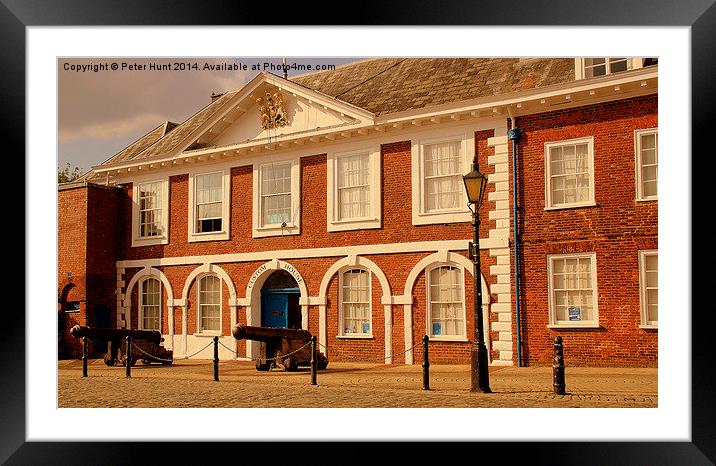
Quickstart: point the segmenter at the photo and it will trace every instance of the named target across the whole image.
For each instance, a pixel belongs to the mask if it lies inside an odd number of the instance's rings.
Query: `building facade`
[[[111,301],[107,310],[110,326],[160,330],[176,356],[214,357],[208,343],[218,334],[221,358],[255,358],[259,346],[230,336],[236,323],[310,329],[329,359],[411,364],[421,360],[423,334],[431,338],[431,362],[468,363],[473,336],[473,292],[476,280],[482,291],[486,341],[492,365],[551,364],[551,340],[561,334],[570,364],[646,366],[657,365],[657,65],[648,59],[577,59],[381,59],[364,61],[288,79],[262,72],[239,90],[212,97],[210,104],[181,124],[165,122],[87,174],[81,182],[60,188],[58,295],[61,314],[101,327],[96,305]],[[481,276],[476,279],[467,253],[473,230],[462,179],[475,158],[489,183],[480,214]],[[70,270],[73,274],[78,299],[64,297]],[[90,281],[112,269],[112,287]],[[511,128],[521,128],[520,138],[507,137]]]

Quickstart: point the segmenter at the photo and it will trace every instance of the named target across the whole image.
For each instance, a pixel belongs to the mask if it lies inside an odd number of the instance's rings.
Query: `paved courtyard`
[[[318,386],[310,386],[310,370],[302,369],[298,372],[257,372],[252,361],[226,361],[219,363],[220,382],[213,381],[213,363],[209,361],[183,360],[168,366],[138,364],[132,368],[132,378],[126,379],[124,367],[106,367],[101,359],[89,361],[89,377],[83,379],[81,360],[58,361],[58,407],[326,407],[343,408],[366,407],[615,407],[657,407],[657,369],[566,367],[567,395],[561,396],[552,393],[552,367],[490,367],[491,394],[469,392],[469,365],[432,365],[430,369],[430,391],[422,390],[422,366],[362,364],[358,363],[330,363],[328,369],[318,373]]]

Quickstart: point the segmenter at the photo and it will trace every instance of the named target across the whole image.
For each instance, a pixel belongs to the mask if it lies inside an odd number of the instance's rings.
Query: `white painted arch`
[[[285,261],[274,259],[261,265],[254,271],[247,284],[245,296],[249,301],[247,306],[260,305],[260,292],[263,285],[266,280],[274,271],[281,270],[287,270],[294,278],[298,285],[302,298],[306,298],[309,296],[305,281],[296,267]]]
[[[299,302],[301,306],[302,322],[302,328],[308,329],[308,299],[309,295],[305,281],[297,268],[288,262],[277,259],[273,259],[257,267],[247,283],[244,302],[246,313],[247,325],[259,325],[261,320],[261,290],[266,280],[274,271],[281,270],[285,270],[291,274],[297,282],[300,292]],[[247,341],[246,352],[247,357],[251,358],[258,353],[259,342],[253,341]]]
[[[468,271],[472,275],[474,275],[473,268],[473,262],[467,258],[459,254],[443,250],[427,256],[419,261],[412,269],[406,280],[404,291],[404,295],[411,296],[415,282],[420,274],[423,270],[434,265],[451,263],[459,265]],[[481,276],[481,286],[483,298],[483,305],[489,304],[489,291],[484,276]]]
[[[443,265],[457,265],[468,271],[474,278],[473,262],[462,255],[445,250],[442,250],[429,255],[422,259],[413,267],[406,280],[404,291],[404,296],[410,304],[404,304],[404,330],[405,354],[406,364],[413,364],[412,337],[413,333],[412,318],[412,297],[413,289],[419,275],[425,270],[434,266]],[[489,336],[489,307],[490,297],[487,285],[482,273],[480,278],[483,300],[482,310],[483,316],[483,330],[486,340],[486,344],[488,348],[490,347]]]
[[[171,311],[174,305],[174,298],[173,289],[170,282],[164,273],[160,270],[153,267],[144,267],[133,276],[127,286],[122,305],[123,311],[125,314],[126,328],[131,328],[131,317],[132,307],[131,298],[133,289],[140,280],[148,278],[155,278],[160,280],[167,294],[166,306]],[[169,314],[169,322],[173,322],[170,311]],[[161,313],[160,315],[160,327],[161,325]]]
[[[389,282],[385,274],[379,266],[369,259],[355,255],[350,255],[337,261],[331,265],[324,275],[319,290],[319,312],[319,341],[323,348],[327,350],[327,302],[326,296],[329,284],[334,275],[348,269],[359,267],[369,271],[377,278],[381,286],[382,292],[382,298],[381,300],[384,304],[385,339],[384,343],[386,363],[392,363],[392,308],[390,304],[392,300]]]
[[[335,262],[325,273],[319,289],[319,297],[326,297],[328,286],[333,276],[344,269],[359,267],[366,269],[373,273],[380,282],[383,294],[383,298],[389,299],[391,295],[390,286],[387,277],[380,267],[371,260],[364,257],[352,255],[341,259]]]
[[[193,270],[186,278],[182,294],[182,301],[186,307],[186,305],[189,291],[193,282],[197,279],[196,278],[202,275],[216,274],[226,285],[229,291],[230,304],[236,302],[236,291],[233,282],[228,273],[216,264],[205,263]]]

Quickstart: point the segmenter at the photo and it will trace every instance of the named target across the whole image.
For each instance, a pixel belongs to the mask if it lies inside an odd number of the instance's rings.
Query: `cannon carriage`
[[[136,362],[141,360],[143,364],[159,363],[163,365],[170,365],[173,361],[173,351],[165,349],[161,344],[164,340],[159,331],[105,328],[94,328],[85,326],[75,325],[70,331],[71,335],[77,338],[85,337],[96,340],[104,340],[108,342],[108,350],[104,358],[105,365],[112,366],[118,364],[125,365],[128,356],[130,365],[134,366]],[[134,348],[127,350],[126,336],[131,337]]]
[[[256,364],[257,371],[267,371],[273,368],[282,369],[288,371],[294,371],[303,366],[311,366],[311,347],[310,343],[312,336],[309,331],[300,329],[274,328],[245,326],[238,324],[232,331],[233,336],[238,340],[244,339],[260,342],[259,357]],[[323,353],[317,352],[317,369],[324,370],[328,364],[328,359]]]

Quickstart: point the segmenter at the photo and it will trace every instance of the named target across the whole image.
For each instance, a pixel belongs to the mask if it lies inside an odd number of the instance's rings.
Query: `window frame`
[[[196,292],[196,319],[195,336],[222,336],[223,328],[223,288],[224,284],[222,279],[216,273],[205,273],[196,277]],[[208,277],[213,277],[217,279],[219,284],[219,330],[203,330],[201,323],[201,309],[200,292],[201,280],[202,280]]]
[[[425,268],[426,298],[425,321],[425,330],[430,340],[439,341],[453,341],[464,342],[468,341],[467,332],[467,314],[465,294],[465,268],[459,264],[451,262],[439,262],[431,265]],[[431,275],[432,271],[442,267],[452,267],[457,269],[460,277],[462,311],[464,333],[460,335],[433,335],[432,330],[432,322],[431,315],[432,309],[431,290]],[[477,325],[476,321],[473,325]]]
[[[585,58],[603,58],[607,59],[612,58],[620,58],[618,57],[577,57],[575,60],[575,80],[588,79],[593,79],[611,75],[614,74],[607,70],[604,76],[600,76],[587,78],[585,72]],[[638,69],[643,67],[643,57],[624,57],[627,61],[627,71]],[[622,73],[623,71],[614,73]]]
[[[370,270],[361,266],[352,266],[344,268],[339,271],[339,278],[338,283],[339,287],[338,294],[338,331],[337,338],[342,339],[370,339],[374,338],[373,333],[373,305],[372,280],[373,276]],[[353,270],[360,270],[368,274],[368,296],[370,332],[368,334],[358,333],[346,333],[343,331],[344,305],[343,297],[344,279],[344,273],[355,271]]]
[[[137,180],[133,182],[132,191],[132,235],[131,246],[134,247],[168,244],[169,240],[169,177],[163,178],[156,178]],[[152,236],[140,236],[141,229],[140,224],[141,219],[139,197],[141,187],[150,184],[161,184],[161,218],[160,227],[162,231],[162,235]]]
[[[210,169],[199,171],[189,172],[189,179],[188,208],[188,242],[214,241],[221,240],[228,240],[230,235],[230,195],[231,185],[229,168]],[[222,177],[222,230],[217,232],[196,232],[196,185],[197,177],[217,173],[221,173]]]
[[[658,145],[658,127],[653,128],[639,129],[634,130],[635,169],[636,195],[636,201],[654,201],[658,200],[658,158],[659,154]],[[649,196],[644,196],[643,192],[642,173],[641,142],[641,137],[645,135],[650,135],[652,134],[656,135],[656,148],[657,168],[657,195]]]
[[[293,235],[300,235],[301,208],[301,191],[300,158],[295,156],[289,157],[277,158],[269,162],[253,164],[253,187],[252,191],[253,203],[252,230],[252,237],[257,238],[274,236]],[[278,224],[263,225],[262,222],[262,197],[262,167],[281,165],[290,163],[291,183],[291,221],[286,223],[285,228]]]
[[[161,334],[162,324],[162,311],[163,313],[162,305],[163,289],[161,280],[153,276],[147,276],[139,280],[138,285],[139,285],[138,292],[138,328],[141,330],[158,330]],[[144,326],[144,298],[143,287],[145,282],[150,280],[156,280],[159,285],[159,304],[158,329],[146,329]]]
[[[545,206],[544,210],[556,210],[596,206],[595,181],[594,158],[594,136],[588,136],[558,141],[549,141],[544,143],[545,183]],[[550,150],[555,147],[560,147],[576,145],[587,143],[588,170],[590,179],[589,188],[590,199],[586,201],[560,204],[555,206],[552,200],[551,177],[551,167]]]
[[[426,191],[425,174],[425,146],[443,143],[460,142],[460,165],[458,173],[460,177],[469,172],[475,152],[475,132],[478,128],[468,127],[470,128],[449,128],[436,133],[427,134],[422,138],[411,140],[412,190],[412,225],[420,225],[454,223],[470,222],[472,217],[468,205],[468,199],[464,188],[460,190],[461,202],[455,209],[427,212],[425,197]]]
[[[583,253],[551,254],[547,255],[548,306],[548,328],[600,328],[598,304],[597,259],[596,252],[586,252]],[[590,258],[592,289],[592,296],[594,319],[587,321],[582,320],[578,321],[557,321],[556,316],[553,273],[553,263],[555,259],[577,259],[580,258]]]
[[[337,152],[328,152],[327,157],[327,230],[331,232],[353,230],[381,228],[382,224],[381,214],[382,208],[381,204],[382,200],[381,183],[381,153],[380,146],[369,146],[361,148]],[[340,202],[338,182],[340,174],[338,172],[340,159],[365,154],[368,159],[370,193],[369,197],[370,203],[368,215],[364,217],[341,219],[339,214]]]
[[[646,256],[657,256],[657,274],[658,272],[658,249],[650,249],[648,250],[640,250],[638,254],[639,276],[640,311],[640,323],[639,327],[645,329],[658,329],[658,320],[654,321],[648,320],[648,314],[646,294]],[[657,282],[657,295],[659,286]]]

